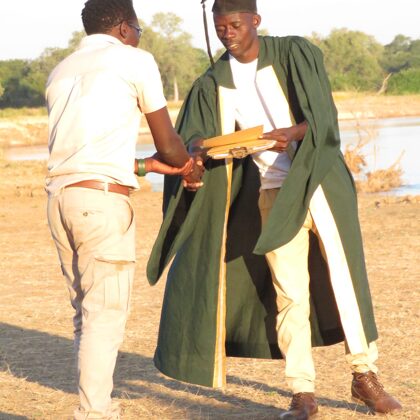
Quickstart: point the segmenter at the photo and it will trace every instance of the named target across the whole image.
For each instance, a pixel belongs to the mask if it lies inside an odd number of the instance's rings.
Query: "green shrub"
[[[420,93],[420,68],[412,68],[405,70],[401,71],[393,75],[390,79],[388,83],[387,93],[392,94],[413,94]]]

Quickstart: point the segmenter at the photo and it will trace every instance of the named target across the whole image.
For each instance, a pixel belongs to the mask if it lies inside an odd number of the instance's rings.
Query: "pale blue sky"
[[[401,33],[414,39],[420,38],[420,0],[288,0],[257,0],[259,12],[262,16],[262,28],[267,29],[271,35],[310,35],[313,31],[325,36],[334,28],[347,28],[351,30],[359,30],[373,36],[382,44],[390,43],[396,35]],[[36,58],[48,47],[65,47],[73,31],[79,31],[83,29],[80,16],[85,0],[3,0],[0,9],[0,60],[18,58],[27,59]],[[173,12],[183,19],[182,29],[193,35],[193,42],[195,46],[206,49],[202,18],[201,0],[133,0],[138,17],[149,24],[153,15],[158,12]],[[214,0],[206,0],[211,36],[212,51],[218,49],[221,45],[215,37],[212,22],[211,6]]]

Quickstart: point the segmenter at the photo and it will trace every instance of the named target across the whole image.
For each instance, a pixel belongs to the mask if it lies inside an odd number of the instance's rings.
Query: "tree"
[[[324,38],[317,34],[313,34],[310,40],[320,47],[324,54],[325,65],[328,72],[333,90],[377,90],[381,85],[384,76],[384,72],[380,64],[383,51],[383,46],[376,41],[375,38],[360,31],[352,31],[345,28],[332,30],[329,36]]]
[[[409,68],[420,68],[420,39],[415,39],[417,40],[412,40],[409,49],[410,56],[408,61],[409,65]]]
[[[74,32],[71,39],[70,39],[66,48],[46,48],[39,58],[30,63],[29,70],[24,83],[40,93],[42,97],[42,105],[44,105],[44,93],[47,80],[49,75],[56,65],[75,50],[84,34],[83,32]]]
[[[385,45],[383,57],[381,61],[384,69],[388,74],[387,79],[389,79],[386,85],[386,92],[395,94],[420,93],[420,39],[414,40],[401,34],[396,36],[390,44]]]
[[[382,65],[387,72],[394,73],[411,68],[416,68],[420,67],[420,39],[414,40],[401,34],[396,36],[392,42],[384,46],[384,54],[382,60]]]
[[[0,98],[0,107],[22,107],[29,106],[36,107],[45,105],[44,95],[46,82],[49,74],[56,65],[76,48],[83,34],[82,32],[74,32],[69,42],[68,47],[63,49],[57,48],[46,48],[39,58],[32,60],[13,60],[0,62],[0,82],[3,88],[3,94]]]
[[[385,70],[389,73],[394,73],[404,69],[408,68],[409,53],[408,52],[410,45],[410,38],[403,35],[397,35],[392,42],[384,47],[384,54],[382,60],[382,64]]]
[[[165,93],[164,94],[178,102],[180,97],[184,97],[195,78],[208,66],[207,54],[203,50],[195,48],[191,45],[191,35],[182,31],[180,27],[182,19],[172,13],[158,13],[153,16],[152,24],[144,30],[140,43],[140,47],[152,53],[155,58],[160,70]]]
[[[25,106],[26,101],[33,96],[27,87],[21,85],[21,80],[23,80],[28,70],[28,62],[25,60],[8,60],[0,62],[0,81],[2,88],[2,94],[0,98],[0,107],[2,108],[15,106],[19,104],[18,106]]]

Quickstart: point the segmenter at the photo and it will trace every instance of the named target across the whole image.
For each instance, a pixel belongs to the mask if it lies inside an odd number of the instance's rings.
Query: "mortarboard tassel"
[[[206,13],[205,6],[205,1],[207,0],[202,0],[201,2],[203,10],[203,18],[205,33],[207,49],[207,51],[210,61],[212,69],[214,66],[214,62],[213,57],[211,52],[209,36],[208,29]]]

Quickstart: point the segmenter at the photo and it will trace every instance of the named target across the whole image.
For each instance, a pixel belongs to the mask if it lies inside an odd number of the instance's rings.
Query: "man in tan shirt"
[[[127,318],[134,273],[135,253],[135,229],[133,209],[130,203],[129,192],[140,188],[134,171],[141,175],[148,171],[183,175],[185,187],[194,190],[201,185],[202,166],[190,157],[171,123],[157,65],[151,54],[137,47],[141,32],[131,0],[87,0],[82,13],[83,24],[87,34],[76,51],[63,60],[52,72],[46,85],[46,97],[49,115],[49,156],[46,189],[48,193],[48,220],[74,309],[75,346],[80,405],[74,412],[75,419],[102,419],[119,418],[119,409],[111,403],[112,379],[118,351],[122,341]],[[137,161],[135,157],[135,147],[142,114],[146,116],[158,152],[157,156]]]

